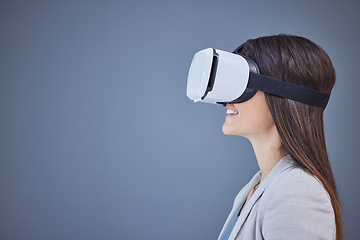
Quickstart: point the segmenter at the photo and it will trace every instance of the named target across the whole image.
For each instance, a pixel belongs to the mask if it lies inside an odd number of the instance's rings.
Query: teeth
[[[226,114],[238,114],[238,112],[234,110],[230,109],[227,109]]]

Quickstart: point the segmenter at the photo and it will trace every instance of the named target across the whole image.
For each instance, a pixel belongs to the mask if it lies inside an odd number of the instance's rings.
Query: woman
[[[233,208],[220,234],[219,239],[335,239],[344,239],[343,222],[334,180],[326,149],[323,125],[323,109],[258,91],[251,99],[242,103],[226,103],[227,115],[222,128],[224,135],[236,135],[246,137],[252,144],[260,170],[239,193],[234,202]],[[323,92],[330,93],[335,81],[335,73],[332,63],[325,51],[309,40],[302,37],[285,35],[278,35],[248,40],[236,53],[247,56],[257,64],[261,74],[280,79],[296,84]]]

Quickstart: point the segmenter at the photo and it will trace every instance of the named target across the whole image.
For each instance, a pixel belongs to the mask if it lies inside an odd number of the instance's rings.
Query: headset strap
[[[329,100],[330,93],[325,93],[301,86],[287,82],[283,80],[278,79],[255,73],[250,72],[248,85],[247,87],[259,90],[267,93],[286,98],[299,102],[310,105],[318,107],[325,108]]]

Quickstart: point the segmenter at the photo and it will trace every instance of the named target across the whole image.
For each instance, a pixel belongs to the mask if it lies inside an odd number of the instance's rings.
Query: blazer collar
[[[287,169],[294,166],[293,161],[289,154],[281,159],[259,186],[242,210],[242,211],[236,223],[230,236],[229,235],[229,239],[235,239],[240,229],[244,223],[254,205],[261,196],[264,191],[271,182],[278,174]],[[260,182],[261,176],[260,170],[252,179],[242,190],[238,195],[235,200],[233,209],[229,217],[230,220],[233,215],[237,213],[238,210],[245,201],[248,195],[252,188]],[[225,223],[224,230],[226,228],[228,221]]]

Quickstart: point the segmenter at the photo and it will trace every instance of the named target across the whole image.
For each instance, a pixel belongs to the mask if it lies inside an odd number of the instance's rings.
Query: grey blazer
[[[290,156],[286,156],[277,164],[259,186],[242,211],[231,233],[229,239],[259,240],[262,239],[268,240],[277,239],[297,240],[324,239],[324,240],[335,239],[336,234],[335,219],[333,210],[329,195],[320,182],[316,178],[299,168],[294,166]],[[219,236],[220,237],[235,214],[245,201],[249,193],[254,186],[260,182],[261,174],[259,171],[251,180],[238,194],[235,200],[231,211]]]

